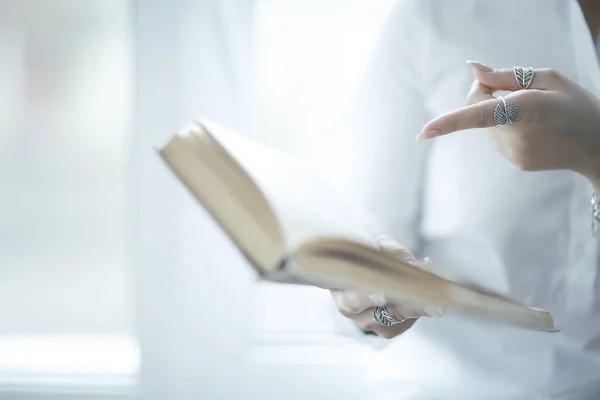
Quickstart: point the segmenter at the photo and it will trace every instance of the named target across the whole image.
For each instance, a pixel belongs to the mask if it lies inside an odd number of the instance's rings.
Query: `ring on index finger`
[[[502,126],[512,124],[519,120],[519,110],[516,105],[506,100],[502,97],[499,97],[502,103],[497,104],[494,111],[494,124]]]
[[[405,322],[408,318],[402,316],[402,319],[399,320],[391,316],[391,315],[385,306],[377,306],[373,308],[372,317],[373,321],[382,326],[387,326],[387,327],[396,325]]]

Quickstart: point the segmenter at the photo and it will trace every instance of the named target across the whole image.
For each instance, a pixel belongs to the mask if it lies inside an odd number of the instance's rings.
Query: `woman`
[[[478,281],[526,303],[550,310],[562,328],[561,334],[550,335],[492,326],[456,318],[414,318],[440,315],[440,310],[411,310],[401,305],[389,305],[378,293],[332,292],[340,311],[363,327],[387,338],[401,335],[387,345],[386,354],[397,363],[410,363],[410,373],[380,382],[379,387],[392,398],[578,398],[600,397],[600,280],[598,274],[598,240],[590,230],[590,184],[584,177],[565,170],[529,173],[520,169],[533,167],[517,154],[503,139],[501,130],[492,133],[500,149],[517,163],[517,168],[504,160],[480,129],[455,135],[442,135],[457,128],[490,126],[498,100],[490,99],[493,90],[515,89],[516,79],[509,88],[484,79],[485,67],[473,62],[480,80],[469,100],[487,105],[483,118],[479,113],[466,125],[459,125],[466,112],[452,113],[426,124],[433,117],[461,107],[473,77],[463,60],[480,59],[495,65],[530,65],[554,67],[596,95],[600,95],[600,72],[586,21],[575,1],[543,0],[488,2],[469,0],[439,2],[419,0],[398,2],[369,71],[360,132],[337,142],[353,158],[339,165],[338,176],[350,176],[346,187],[379,222],[377,231],[389,233],[418,255],[431,255],[435,263],[450,265],[470,278],[479,272]],[[464,260],[485,249],[499,262],[483,264],[466,270]],[[400,323],[387,327],[373,320],[375,306],[387,306],[388,317]],[[546,166],[564,168],[581,153],[571,152],[569,157],[550,157]],[[412,255],[386,239],[383,247],[410,259]],[[415,135],[426,125],[419,137],[444,136],[432,141],[415,143]],[[535,156],[550,154],[550,146],[542,144]],[[544,79],[544,73],[536,72],[534,79]],[[525,104],[517,104],[520,111],[525,112]]]

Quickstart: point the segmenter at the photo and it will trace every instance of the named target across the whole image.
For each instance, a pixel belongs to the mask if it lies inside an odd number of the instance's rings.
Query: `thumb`
[[[466,63],[472,67],[476,78],[479,82],[494,91],[517,91],[521,89],[516,79],[512,68],[495,69],[476,61],[469,61]]]
[[[445,313],[443,309],[435,306],[417,307],[413,307],[406,305],[391,304],[386,308],[392,317],[398,320],[402,320],[406,318],[433,317],[436,318],[442,317]],[[406,248],[395,241],[389,236],[384,235],[377,238],[378,243],[381,251],[392,255],[402,261],[419,267],[422,263],[418,261],[411,251]],[[427,263],[431,262],[428,258],[426,262]]]
[[[392,239],[391,237],[383,235],[377,238],[377,243],[379,247],[382,252],[390,254],[401,261],[406,262],[410,264],[416,265],[418,261],[412,253],[412,252]]]

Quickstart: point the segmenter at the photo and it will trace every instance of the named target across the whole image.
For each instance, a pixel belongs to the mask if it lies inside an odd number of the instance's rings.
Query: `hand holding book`
[[[399,303],[390,303],[382,293],[367,293],[352,289],[330,289],[332,296],[338,310],[343,316],[352,320],[363,330],[373,332],[384,338],[393,338],[405,332],[421,317],[431,317],[438,318],[443,316],[444,312],[441,307],[416,307]],[[387,236],[381,236],[377,240],[380,250],[385,253],[389,253],[400,261],[415,265],[426,263],[427,261],[418,261],[410,251]],[[384,306],[393,319],[404,322],[391,326],[379,325],[373,318],[373,309],[379,306]]]
[[[380,251],[373,237],[350,208],[310,170],[282,152],[263,146],[209,120],[192,124],[160,150],[160,155],[179,180],[208,212],[231,239],[260,279],[273,282],[311,285],[331,289],[344,289],[371,294],[381,294],[393,304],[412,308],[415,316],[429,314],[417,311],[439,306],[448,314],[453,312],[527,329],[557,331],[550,312],[532,307],[475,285],[454,281],[415,265],[414,258],[407,250],[399,251],[401,257]],[[393,244],[393,253],[398,253],[398,244]],[[341,298],[355,292],[346,291],[341,294]]]

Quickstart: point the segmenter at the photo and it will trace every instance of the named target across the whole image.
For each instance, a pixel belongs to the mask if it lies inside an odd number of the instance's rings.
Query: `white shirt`
[[[337,179],[374,218],[379,232],[392,234],[400,242],[423,256],[438,252],[433,261],[464,269],[462,260],[483,251],[461,242],[467,236],[492,251],[497,265],[480,259],[478,280],[528,304],[550,310],[563,331],[557,334],[522,331],[451,318],[422,319],[407,333],[393,340],[385,351],[395,362],[415,364],[410,375],[387,378],[379,384],[388,398],[399,399],[414,393],[425,398],[529,398],[600,398],[600,293],[598,271],[598,240],[591,235],[589,202],[592,189],[585,180],[568,171],[524,172],[515,168],[498,153],[483,130],[461,132],[431,141],[415,143],[415,137],[425,122],[435,116],[462,106],[474,77],[465,60],[476,60],[495,67],[529,66],[553,67],[600,96],[600,73],[592,40],[576,0],[515,0],[493,1],[469,0],[402,0],[393,11],[368,69],[359,115],[358,129],[347,130],[337,144],[341,147]],[[451,256],[435,243],[455,243]],[[415,353],[415,348],[432,350]]]

